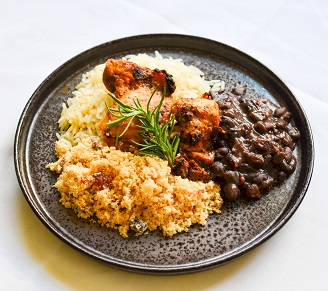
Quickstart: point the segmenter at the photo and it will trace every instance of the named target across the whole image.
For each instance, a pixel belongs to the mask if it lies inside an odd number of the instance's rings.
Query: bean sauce
[[[215,149],[215,157],[210,170],[215,179],[221,186],[223,190],[223,196],[230,200],[235,200],[239,197],[242,196],[252,199],[259,199],[263,193],[267,192],[274,186],[280,183],[294,171],[296,167],[296,158],[293,153],[295,146],[295,142],[299,139],[300,135],[298,129],[290,125],[291,113],[284,107],[280,107],[274,104],[267,99],[263,98],[255,99],[246,96],[246,87],[240,86],[235,88],[230,92],[210,92],[210,94],[219,106],[221,119],[220,125],[223,131],[216,140]]]

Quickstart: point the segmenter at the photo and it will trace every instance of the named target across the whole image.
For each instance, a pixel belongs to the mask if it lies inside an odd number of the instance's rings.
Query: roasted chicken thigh
[[[116,96],[123,104],[134,105],[134,99],[138,98],[142,106],[146,107],[149,100],[153,94],[150,106],[153,110],[159,103],[164,93],[164,100],[162,105],[160,123],[167,121],[171,114],[174,114],[176,122],[174,129],[174,133],[180,133],[180,142],[179,153],[176,159],[176,164],[173,170],[176,174],[196,180],[207,180],[211,178],[206,170],[206,166],[212,163],[214,158],[213,146],[220,131],[220,117],[218,105],[205,93],[202,98],[183,98],[174,100],[171,96],[175,89],[175,84],[172,76],[163,70],[152,70],[138,65],[129,61],[108,59],[103,75],[103,82],[106,88]],[[138,122],[134,121],[122,137],[117,147],[123,150],[137,150],[133,142],[140,142],[141,137],[138,131]],[[103,124],[102,128],[105,133],[109,145],[114,145],[116,135],[118,128],[113,128],[107,131],[106,126],[107,122],[115,118],[109,114]],[[127,124],[127,122],[121,126],[122,132]]]

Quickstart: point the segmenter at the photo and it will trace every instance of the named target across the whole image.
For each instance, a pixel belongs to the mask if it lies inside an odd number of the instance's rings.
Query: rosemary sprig
[[[118,108],[109,108],[106,103],[107,109],[115,119],[107,123],[107,130],[109,130],[116,126],[118,126],[116,137],[116,145],[118,142],[119,138],[121,138],[131,125],[133,120],[137,119],[141,125],[137,125],[140,130],[139,132],[144,142],[140,143],[133,141],[133,142],[140,147],[140,154],[152,156],[156,156],[168,161],[169,166],[173,167],[178,150],[180,139],[179,133],[173,135],[173,130],[175,122],[174,114],[171,114],[169,120],[162,125],[160,123],[160,110],[164,100],[165,92],[165,88],[161,99],[158,105],[152,110],[150,108],[150,103],[157,89],[155,89],[147,103],[147,108],[143,108],[138,98],[133,99],[134,106],[127,105],[123,103],[112,94],[109,94],[114,101],[118,104]],[[121,133],[121,124],[128,119],[128,122],[124,130]]]

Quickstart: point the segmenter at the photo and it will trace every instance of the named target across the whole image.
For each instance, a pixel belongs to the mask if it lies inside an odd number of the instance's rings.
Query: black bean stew
[[[291,113],[284,107],[280,107],[274,104],[267,99],[253,99],[246,96],[246,87],[238,87],[229,92],[210,92],[211,97],[219,104],[221,121],[220,125],[223,130],[219,135],[214,146],[215,150],[215,158],[210,167],[210,171],[215,180],[221,185],[224,197],[230,200],[234,200],[241,196],[253,199],[259,199],[263,193],[267,192],[275,185],[280,183],[296,169],[296,159],[293,153],[295,146],[295,142],[299,139],[300,135],[298,129],[290,125]]]

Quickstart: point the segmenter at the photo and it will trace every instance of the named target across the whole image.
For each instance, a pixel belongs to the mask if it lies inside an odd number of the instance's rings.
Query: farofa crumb
[[[60,191],[61,197],[60,201],[65,207],[73,209],[80,218],[91,219],[96,218],[100,224],[118,230],[123,237],[128,238],[128,230],[133,230],[139,236],[147,230],[152,231],[157,229],[161,230],[164,236],[172,237],[174,234],[185,231],[193,224],[205,225],[208,215],[214,212],[219,213],[223,202],[220,193],[220,187],[212,181],[205,183],[198,181],[191,181],[171,174],[171,170],[166,161],[154,157],[138,156],[128,152],[122,152],[106,145],[100,145],[99,141],[89,137],[84,139],[75,146],[68,146],[62,139],[56,142],[57,161],[46,166],[59,174],[55,187]]]

